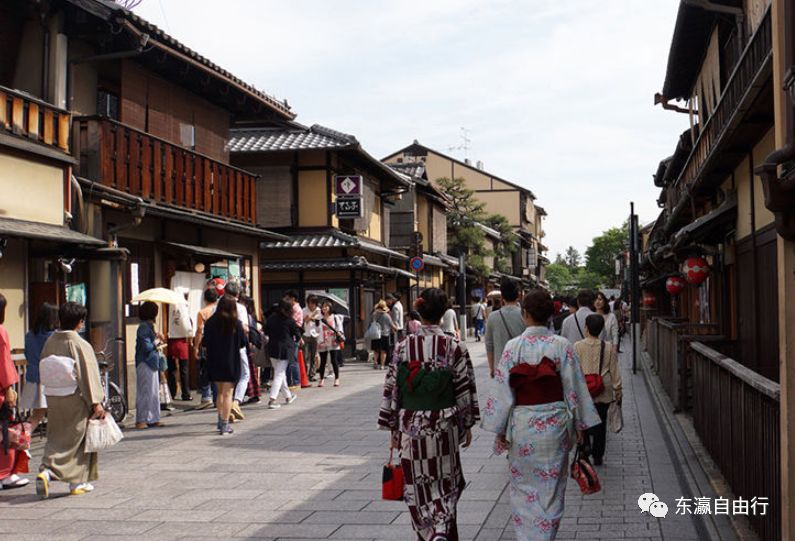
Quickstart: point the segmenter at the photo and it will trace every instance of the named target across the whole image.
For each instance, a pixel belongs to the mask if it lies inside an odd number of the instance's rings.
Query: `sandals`
[[[333,386],[335,387],[339,387],[340,385],[340,380],[338,379],[336,380],[335,381]]]
[[[321,379],[318,384],[317,387],[324,387],[324,380]]]

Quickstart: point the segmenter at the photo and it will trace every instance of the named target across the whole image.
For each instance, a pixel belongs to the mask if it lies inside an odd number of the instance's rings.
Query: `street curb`
[[[688,496],[683,493],[682,497],[708,497],[712,499],[718,496],[695,449],[693,444],[687,436],[680,422],[673,412],[673,408],[659,381],[651,372],[651,360],[647,352],[642,351],[640,361],[641,368],[658,418],[665,431],[667,445],[672,454],[676,458],[675,463],[682,480],[691,492]],[[711,515],[690,515],[702,539],[706,541],[741,541],[729,517],[717,516]]]

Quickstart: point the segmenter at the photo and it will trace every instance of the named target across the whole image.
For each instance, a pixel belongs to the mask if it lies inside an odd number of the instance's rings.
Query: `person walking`
[[[287,381],[287,373],[288,367],[298,351],[296,346],[302,335],[302,330],[293,317],[293,304],[285,298],[280,302],[278,307],[267,320],[265,326],[265,332],[269,338],[267,347],[273,368],[273,380],[270,389],[268,407],[273,410],[282,407],[277,402],[280,392],[284,392],[286,405],[291,404],[298,396],[292,392]]]
[[[472,310],[474,326],[474,334],[477,342],[481,342],[481,336],[484,334],[485,326],[487,305],[483,302],[481,298],[477,298]]]
[[[89,419],[104,419],[105,412],[102,406],[104,395],[97,360],[92,346],[78,334],[84,327],[87,311],[85,307],[75,302],[66,302],[59,307],[59,329],[49,338],[42,349],[40,367],[41,382],[45,387],[48,406],[47,438],[39,474],[36,479],[36,492],[41,499],[49,498],[49,486],[52,481],[68,482],[70,495],[81,495],[95,490],[91,482],[98,479],[98,453],[85,453],[84,446]],[[59,373],[66,378],[56,378],[60,384],[63,379],[74,381],[69,386],[55,385],[44,376],[45,371],[49,373]],[[60,366],[67,370],[49,370]]]
[[[0,294],[0,420],[11,421],[13,416],[12,410],[17,406],[18,397],[14,387],[19,381],[19,375],[11,356],[10,340],[4,325],[7,301],[4,295]],[[5,489],[19,488],[29,484],[29,480],[18,476],[28,472],[28,460],[25,452],[20,452],[10,447],[6,451],[0,445],[0,488]],[[40,385],[30,383],[31,387]]]
[[[343,315],[333,314],[333,307],[331,301],[325,301],[322,303],[321,336],[321,340],[318,348],[320,357],[319,380],[318,387],[324,387],[326,363],[330,359],[334,375],[334,387],[340,386],[339,359],[341,356],[341,344],[345,341]]]
[[[303,340],[301,337],[295,345],[296,351],[289,358],[287,370],[287,383],[290,388],[291,392],[297,392],[300,388],[300,370],[298,364],[298,351],[303,345]],[[287,300],[291,307],[291,317],[300,329],[303,324],[303,310],[299,301],[299,295],[297,291],[293,289],[287,291],[284,298]]]
[[[245,404],[254,404],[259,403],[261,399],[260,378],[260,368],[254,362],[255,354],[264,347],[262,329],[255,316],[258,312],[253,298],[247,296],[243,298],[243,304],[246,308],[249,322],[248,327],[247,352],[250,377],[246,394],[249,397]]]
[[[215,312],[219,295],[214,287],[208,287],[203,294],[205,306],[199,310],[197,317],[196,332],[193,345],[195,358],[199,360],[199,380],[201,399],[198,409],[206,409],[212,406],[214,402],[213,397],[213,387],[208,375],[206,357],[204,350],[201,346],[204,326],[206,322]]]
[[[569,453],[576,439],[578,444],[584,441],[584,431],[601,421],[590,397],[579,360],[567,339],[554,335],[546,326],[554,310],[549,294],[539,289],[526,294],[522,301],[522,312],[527,328],[520,336],[508,342],[495,370],[494,384],[489,386],[482,424],[482,428],[495,434],[495,450],[499,455],[508,450],[511,489],[510,496],[513,524],[519,541],[554,540],[564,512],[564,497],[569,467]]]
[[[315,380],[316,372],[316,358],[318,355],[318,341],[321,334],[320,326],[321,314],[321,309],[318,305],[319,301],[317,296],[313,295],[308,295],[306,302],[306,306],[302,310],[304,335],[303,333],[303,347],[304,363],[307,377],[310,382]]]
[[[518,284],[511,280],[502,280],[500,288],[503,305],[501,309],[489,317],[486,324],[485,343],[490,376],[494,377],[495,362],[501,357],[506,343],[522,333],[526,329],[519,305],[519,296],[520,292]]]
[[[621,403],[622,397],[622,384],[618,360],[617,348],[611,343],[600,338],[603,333],[605,325],[605,318],[599,314],[591,314],[586,319],[586,338],[574,344],[574,350],[580,360],[583,374],[598,374],[602,376],[603,388],[602,392],[592,398],[602,423],[588,429],[586,437],[594,465],[602,465],[606,447],[606,439],[607,415],[610,404],[614,401]]]
[[[236,384],[240,381],[242,368],[240,360],[241,350],[245,348],[246,342],[246,332],[238,318],[239,313],[237,304],[233,296],[225,295],[218,302],[215,313],[208,319],[204,326],[202,343],[207,359],[208,376],[217,388],[217,397],[216,402],[218,413],[218,421],[216,425],[220,435],[233,433],[233,429],[229,425],[232,410],[233,394]]]
[[[373,368],[384,370],[387,357],[390,351],[391,334],[397,329],[389,313],[389,309],[385,300],[381,299],[376,305],[373,310],[371,322],[375,322],[380,328],[380,338],[373,340],[371,346],[375,356]]]
[[[442,318],[440,325],[443,332],[449,336],[455,337],[457,339],[461,339],[459,329],[458,316],[452,305],[452,301],[448,300],[447,308]]]
[[[245,418],[240,406],[244,402],[250,378],[249,361],[246,348],[248,339],[249,327],[249,321],[248,312],[245,306],[239,300],[241,294],[240,285],[236,282],[228,282],[225,287],[225,295],[231,298],[236,304],[237,314],[238,320],[241,324],[243,330],[244,342],[244,346],[240,350],[240,378],[237,382],[234,388],[233,399],[231,407],[231,412],[233,417],[232,421],[237,420],[244,420]]]
[[[617,318],[612,312],[610,303],[604,293],[597,292],[594,303],[595,312],[604,318],[604,327],[599,338],[609,343],[618,349],[619,341],[619,328]]]
[[[162,336],[153,327],[159,311],[157,304],[147,301],[142,304],[139,309],[140,322],[136,334],[135,356],[136,374],[136,429],[144,429],[163,426],[160,420],[160,398],[159,394],[161,362],[160,348],[164,341]]]
[[[572,344],[585,338],[585,320],[587,316],[593,313],[594,294],[589,290],[581,290],[578,294],[576,300],[577,310],[563,320],[560,334]]]
[[[39,373],[39,365],[41,358],[41,352],[46,342],[58,326],[58,308],[54,305],[45,302],[39,309],[32,329],[25,336],[25,358],[27,365],[25,375],[25,383],[19,400],[20,410],[33,410],[29,420],[31,427],[31,432],[35,431],[47,413],[47,404],[44,389],[40,382]]]
[[[425,541],[437,540],[458,541],[457,504],[466,485],[458,447],[468,448],[472,440],[471,428],[480,420],[473,364],[464,343],[442,332],[439,323],[447,307],[447,295],[440,289],[431,288],[423,290],[414,306],[424,322],[418,334],[409,336],[396,347],[385,379],[383,397],[378,419],[379,429],[391,431],[390,448],[399,450],[400,462],[405,482],[404,499],[408,506],[412,526],[418,539]]]
[[[194,324],[190,315],[186,297],[186,303],[169,306],[168,345],[168,369],[166,373],[167,382],[171,396],[177,398],[177,381],[178,377],[182,401],[192,401],[189,386],[189,339],[194,336]]]

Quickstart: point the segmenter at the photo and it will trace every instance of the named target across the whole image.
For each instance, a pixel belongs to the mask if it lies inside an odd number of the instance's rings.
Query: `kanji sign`
[[[419,257],[413,257],[410,261],[410,266],[413,272],[418,272],[422,271],[425,265],[423,259]]]
[[[357,218],[363,217],[363,212],[362,197],[339,197],[336,201],[336,213],[337,217],[342,219]]]
[[[337,175],[335,178],[335,195],[344,197],[355,196],[362,196],[363,177],[359,175]]]

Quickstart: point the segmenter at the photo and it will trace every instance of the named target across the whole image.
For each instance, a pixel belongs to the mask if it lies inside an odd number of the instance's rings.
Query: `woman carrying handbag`
[[[595,466],[602,465],[606,447],[606,435],[608,411],[613,403],[620,404],[622,397],[622,384],[618,360],[617,346],[598,338],[604,328],[605,320],[603,316],[599,314],[588,315],[585,321],[586,338],[576,343],[574,349],[580,359],[583,371],[589,381],[589,390],[602,423],[589,429],[587,433],[588,446]]]

